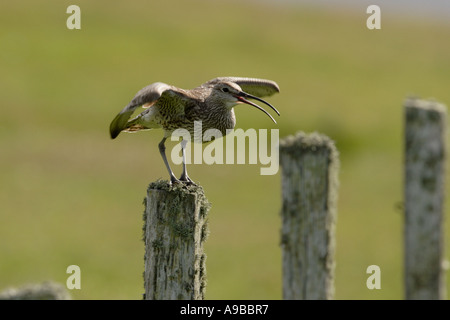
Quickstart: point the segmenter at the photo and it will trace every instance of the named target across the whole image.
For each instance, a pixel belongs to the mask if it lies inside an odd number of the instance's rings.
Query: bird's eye
[[[228,93],[229,91],[230,90],[226,87],[222,88],[222,90],[223,92]]]

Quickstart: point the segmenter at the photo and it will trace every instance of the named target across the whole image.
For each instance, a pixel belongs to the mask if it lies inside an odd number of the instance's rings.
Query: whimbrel
[[[247,99],[254,99],[267,105],[280,115],[277,109],[261,98],[279,92],[279,88],[276,82],[262,79],[235,77],[218,77],[190,90],[186,90],[160,82],[153,83],[138,91],[131,101],[114,119],[110,125],[110,133],[112,139],[116,138],[120,132],[133,132],[161,127],[164,131],[164,136],[159,145],[159,150],[170,176],[171,183],[179,183],[180,181],[194,184],[187,174],[185,156],[185,148],[188,141],[183,140],[181,144],[183,161],[183,167],[180,179],[176,178],[168,162],[165,152],[165,140],[177,129],[187,129],[191,135],[192,140],[195,136],[194,131],[194,122],[201,121],[203,134],[207,129],[217,129],[224,135],[228,133],[226,129],[234,129],[236,121],[233,107],[240,103],[248,104],[262,111],[276,123],[275,119],[263,108]],[[146,109],[130,120],[133,113],[140,106]]]

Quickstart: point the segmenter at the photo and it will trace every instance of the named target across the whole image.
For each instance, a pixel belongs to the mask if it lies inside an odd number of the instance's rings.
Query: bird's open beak
[[[267,105],[271,108],[279,115],[280,115],[279,111],[273,106],[271,104],[260,98],[241,91],[240,93],[236,95],[236,97],[240,102],[245,103],[251,105],[265,113],[266,115],[270,117],[273,122],[276,123],[275,119],[271,116],[268,112],[258,105],[246,99],[246,98],[253,99],[257,100]]]

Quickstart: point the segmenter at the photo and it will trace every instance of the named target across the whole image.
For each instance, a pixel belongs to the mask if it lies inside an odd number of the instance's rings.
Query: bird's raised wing
[[[173,87],[164,83],[156,82],[145,87],[136,93],[136,94],[132,100],[113,120],[110,125],[110,134],[112,139],[116,138],[122,130],[126,128],[127,123],[131,116],[138,107],[145,105],[150,106],[156,102],[161,96],[165,91],[174,89]]]
[[[213,85],[220,82],[233,82],[239,85],[242,89],[245,92],[255,96],[260,97],[270,96],[280,91],[279,87],[277,83],[271,80],[261,79],[256,78],[236,77],[218,77],[207,82],[202,85]]]

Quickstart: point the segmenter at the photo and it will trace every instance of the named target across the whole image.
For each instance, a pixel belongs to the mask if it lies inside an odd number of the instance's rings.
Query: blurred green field
[[[76,1],[82,12],[81,30],[68,30],[66,9],[70,1],[41,1],[3,1],[0,6],[0,288],[50,280],[66,283],[66,266],[79,264],[82,274],[82,289],[70,291],[75,299],[141,299],[144,247],[141,237],[143,201],[149,182],[168,177],[156,145],[162,137],[162,131],[125,134],[113,141],[108,136],[108,124],[138,90],[149,83],[160,81],[186,88],[192,88],[214,77],[231,75],[273,79],[280,85],[282,93],[267,99],[281,111],[277,127],[266,116],[250,107],[238,106],[236,110],[238,128],[279,128],[281,137],[301,131],[325,133],[335,140],[341,157],[337,236],[336,299],[403,299],[402,211],[398,208],[402,200],[402,101],[411,94],[450,104],[450,25],[382,12],[382,30],[367,30],[365,6],[355,7],[353,11],[235,1],[145,1],[123,2]],[[213,207],[210,211],[210,235],[206,245],[208,282],[206,299],[281,299],[280,202],[280,176],[260,176],[260,165],[191,165],[189,175],[202,185]],[[381,267],[381,290],[368,290],[366,268],[373,263]]]

